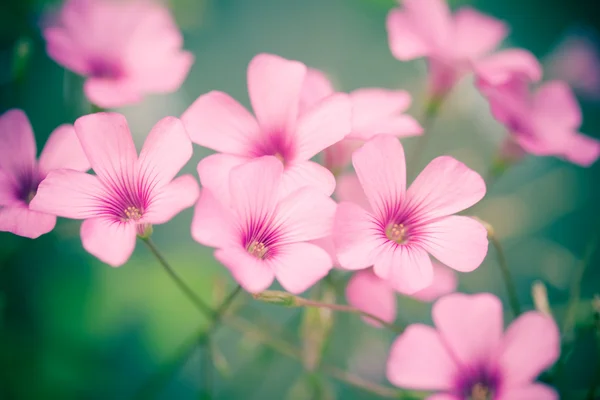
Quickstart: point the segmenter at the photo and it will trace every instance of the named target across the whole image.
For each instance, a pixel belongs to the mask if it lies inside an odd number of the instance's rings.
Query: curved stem
[[[496,251],[497,255],[498,264],[500,268],[507,293],[508,293],[509,301],[512,310],[515,317],[519,316],[521,313],[521,309],[512,275],[509,270],[505,254],[502,246],[499,241],[494,235],[490,235],[489,239]]]

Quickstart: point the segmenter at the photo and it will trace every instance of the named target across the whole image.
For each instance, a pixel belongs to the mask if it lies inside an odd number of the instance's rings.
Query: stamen
[[[257,242],[255,241],[249,245],[247,249],[248,253],[259,259],[264,259],[268,250],[268,248],[261,242]]]
[[[128,206],[124,211],[124,213],[126,217],[124,219],[127,221],[132,221],[130,220],[136,221],[140,220],[142,218],[142,214],[141,210],[136,207],[132,206]]]
[[[388,225],[385,232],[388,239],[395,242],[399,244],[403,244],[407,242],[408,238],[408,231],[406,227],[402,224],[394,224],[396,223]]]
[[[468,400],[491,400],[492,398],[492,393],[490,389],[486,386],[483,384],[478,382],[474,385],[473,386],[471,390],[471,394]]]
[[[26,198],[26,204],[28,204],[32,201],[36,194],[36,192],[37,191],[33,190],[29,192]]]

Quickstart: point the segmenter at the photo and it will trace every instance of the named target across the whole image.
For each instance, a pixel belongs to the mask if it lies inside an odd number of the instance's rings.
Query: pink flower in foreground
[[[433,279],[433,267],[428,253],[444,264],[456,270],[465,272],[475,270],[486,256],[488,243],[486,230],[480,223],[469,217],[452,215],[477,203],[485,194],[485,183],[478,174],[453,158],[445,156],[434,159],[419,175],[407,191],[404,151],[398,140],[388,135],[378,135],[353,154],[353,164],[372,211],[351,202],[341,202],[337,208],[332,234],[339,262],[343,268],[353,270],[363,269],[373,266],[376,275],[388,281],[396,290],[406,293],[415,292],[430,285]]]
[[[29,204],[36,194],[39,185],[49,172],[58,169],[70,169],[80,171],[85,171],[89,169],[90,165],[77,139],[72,125],[62,125],[52,132],[39,158],[39,163],[36,159],[36,144],[34,135],[27,116],[21,110],[13,109],[0,116],[0,231],[7,231],[24,237],[35,238],[52,230],[56,223],[56,216],[51,214],[31,210]]]
[[[323,150],[324,166],[331,171],[337,173],[341,172],[350,164],[352,153],[368,140],[377,134],[389,134],[400,138],[420,135],[424,131],[415,119],[403,113],[409,108],[412,99],[409,93],[403,90],[393,90],[373,88],[357,89],[349,94],[352,105],[352,131],[346,138]],[[322,72],[314,69],[309,69],[306,75],[301,95],[300,109],[303,114],[325,98],[332,95],[335,91],[330,81]]]
[[[396,340],[392,346],[387,365],[387,376],[390,382],[396,386],[418,390],[432,390],[444,392],[430,396],[428,400],[461,400],[466,398],[476,400],[558,400],[558,394],[548,386],[534,382],[537,376],[557,360],[560,350],[560,337],[558,329],[553,319],[537,312],[527,312],[516,319],[503,334],[503,306],[498,298],[490,294],[464,295],[459,293],[447,295],[433,305],[432,315],[436,328],[420,324],[410,325]]]
[[[192,225],[192,237],[201,244],[216,248],[215,257],[228,269],[243,288],[254,293],[267,289],[276,277],[280,284],[291,293],[303,292],[326,275],[333,265],[331,259],[325,250],[307,241],[330,235],[336,203],[314,187],[303,187],[282,198],[283,165],[275,157],[265,156],[236,167],[231,170],[228,181],[228,190],[213,192],[205,187],[197,204]]]
[[[490,86],[483,82],[479,82],[480,89],[488,98],[493,115],[500,122],[505,125],[515,142],[524,150],[529,153],[540,156],[555,156],[582,166],[588,166],[594,163],[600,155],[600,141],[577,132],[582,122],[582,114],[576,99],[571,90],[564,82],[552,81],[544,84],[532,95],[525,84],[514,82],[498,86]]]
[[[136,234],[144,235],[151,225],[165,223],[182,210],[193,205],[198,196],[198,186],[191,174],[172,179],[192,156],[192,145],[182,124],[177,118],[167,117],[158,122],[150,132],[138,157],[126,120],[122,115],[114,113],[96,113],[79,118],[75,123],[75,131],[96,175],[67,170],[52,171],[40,185],[36,196],[30,205],[32,209],[74,219],[84,219],[81,229],[82,246],[89,252],[111,266],[120,266],[128,260],[135,247]]]
[[[404,0],[402,8],[393,9],[388,15],[387,27],[390,46],[392,53],[397,59],[404,61],[427,57],[430,75],[430,89],[433,96],[442,96],[453,87],[462,76],[473,70],[483,78],[497,85],[509,79],[515,74],[521,75],[531,80],[539,80],[541,76],[541,69],[535,57],[527,51],[518,49],[508,49],[489,55],[492,50],[496,49],[508,33],[508,29],[504,23],[491,17],[478,12],[470,7],[461,7],[453,16],[445,0]]]
[[[274,55],[260,54],[253,58],[248,67],[248,90],[256,119],[242,106],[226,93],[214,91],[199,97],[183,114],[182,119],[194,142],[222,153],[209,156],[200,162],[198,169],[203,185],[215,192],[223,190],[222,185],[227,182],[227,173],[234,167],[254,158],[271,155],[280,159],[284,166],[282,186],[287,194],[305,185],[318,187],[329,196],[335,188],[335,179],[328,170],[310,159],[321,151],[344,138],[351,131],[351,103],[346,94],[334,94],[324,99],[305,113],[299,114],[299,105],[302,88],[306,75],[306,66],[300,62],[287,60]]]
[[[43,30],[43,35],[47,43],[47,51],[50,57],[63,66],[87,78],[84,87],[85,94],[93,104],[105,108],[122,106],[139,102],[144,95],[151,93],[166,93],[175,91],[181,86],[193,62],[193,54],[181,50],[183,38],[167,8],[151,0],[114,1],[110,0],[68,0],[61,10],[56,24]]]

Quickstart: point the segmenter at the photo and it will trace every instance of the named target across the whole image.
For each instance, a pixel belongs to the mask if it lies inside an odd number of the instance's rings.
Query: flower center
[[[116,79],[123,75],[121,66],[113,61],[100,58],[91,60],[89,65],[90,75],[97,78]]]
[[[398,244],[405,244],[408,240],[408,229],[402,224],[398,224],[394,223],[388,225],[385,232],[388,239],[397,243]]]
[[[479,382],[475,384],[474,384],[471,390],[470,397],[469,395],[468,400],[491,400],[493,394],[489,387]]]
[[[137,221],[141,219],[142,217],[142,212],[139,208],[132,206],[128,206],[124,211],[125,216],[123,219],[126,221]]]
[[[261,242],[254,241],[249,245],[247,249],[248,253],[255,257],[259,259],[264,259],[268,250],[268,248]]]

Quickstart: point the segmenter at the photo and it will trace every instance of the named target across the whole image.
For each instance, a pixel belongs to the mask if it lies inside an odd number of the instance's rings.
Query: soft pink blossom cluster
[[[257,293],[269,288],[275,279],[287,292],[302,293],[325,277],[333,267],[355,272],[346,288],[348,303],[389,323],[396,320],[396,293],[429,302],[445,294],[433,307],[434,328],[419,324],[410,325],[393,344],[386,371],[390,382],[400,387],[440,391],[429,400],[476,399],[557,399],[557,393],[534,379],[558,358],[560,337],[552,318],[532,311],[519,316],[503,334],[502,304],[495,296],[454,294],[458,283],[454,271],[469,272],[479,267],[488,253],[488,232],[479,220],[459,214],[483,199],[487,186],[479,174],[451,156],[440,156],[431,161],[409,186],[404,150],[399,138],[428,134],[407,112],[412,97],[403,90],[368,88],[339,93],[322,73],[299,62],[261,53],[251,60],[246,74],[252,113],[226,93],[215,91],[201,95],[179,118],[165,117],[152,128],[138,156],[124,116],[103,112],[80,117],[73,125],[60,126],[52,134],[37,161],[34,135],[25,113],[13,109],[0,116],[0,229],[33,239],[52,230],[57,216],[81,220],[82,247],[104,262],[115,267],[126,263],[135,248],[136,236],[147,238],[154,225],[166,223],[183,209],[196,205],[190,233],[198,243],[215,249],[214,256],[246,291]],[[558,156],[579,165],[590,165],[600,156],[600,142],[577,132],[583,117],[568,84],[552,80],[531,91],[543,75],[535,56],[522,49],[496,50],[509,31],[505,23],[466,7],[452,14],[444,0],[404,0],[402,6],[389,12],[387,26],[392,54],[401,61],[427,57],[432,102],[440,102],[463,75],[474,73],[476,84],[489,102],[494,117],[508,128],[511,143],[524,153]],[[148,93],[167,93],[180,87],[193,61],[193,55],[181,49],[182,37],[166,8],[142,1],[68,0],[54,25],[44,30],[48,54],[60,64],[86,77],[84,91],[91,102],[101,107],[115,107],[135,103]],[[176,176],[192,155],[192,142],[215,151],[196,166],[202,189],[191,175]],[[313,161],[321,154],[323,165]]]

